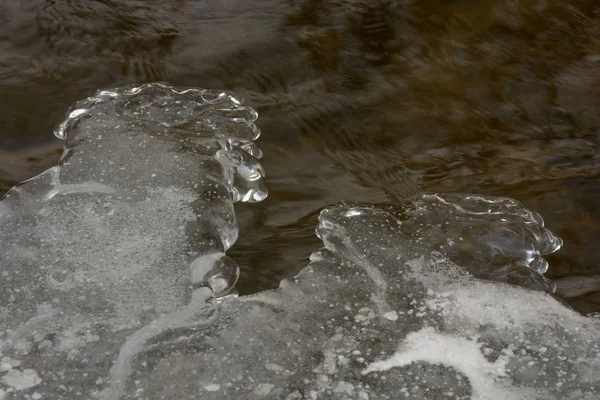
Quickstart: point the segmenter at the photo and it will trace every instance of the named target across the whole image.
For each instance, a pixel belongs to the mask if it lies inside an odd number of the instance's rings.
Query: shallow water
[[[243,268],[239,291],[245,293],[276,286],[281,278],[292,275],[307,264],[308,256],[320,244],[314,234],[318,209],[341,200],[391,202],[424,191],[480,193],[513,197],[543,215],[548,227],[564,239],[565,247],[549,258],[548,277],[558,282],[559,296],[583,313],[600,311],[600,258],[595,245],[600,235],[600,180],[600,112],[600,5],[594,1],[418,1],[292,1],[172,0],[158,3],[126,0],[0,2],[0,191],[36,174],[57,162],[62,144],[54,140],[51,131],[71,103],[93,93],[96,89],[136,82],[167,81],[176,85],[235,90],[258,112],[270,197],[253,207],[237,207],[241,238],[228,254]]]

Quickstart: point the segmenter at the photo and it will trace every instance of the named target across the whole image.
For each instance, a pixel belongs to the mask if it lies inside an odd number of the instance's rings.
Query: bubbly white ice
[[[542,275],[547,266],[543,256],[560,248],[562,242],[543,226],[542,218],[511,199],[466,195],[420,195],[401,204],[376,206],[344,203],[324,209],[316,231],[325,246],[311,254],[311,262],[296,278],[282,281],[279,289],[242,297],[229,296],[237,278],[237,265],[224,254],[238,236],[232,204],[237,200],[259,201],[266,195],[256,146],[255,114],[233,95],[154,84],[102,92],[75,106],[57,132],[66,138],[68,150],[60,165],[13,190],[0,206],[0,399],[454,399],[600,399],[600,320],[581,316],[551,297],[552,286]]]
[[[22,398],[28,386],[18,381],[26,371],[37,371],[41,383],[30,374],[19,381],[34,383],[45,397],[74,398],[112,380],[106,374],[114,361],[111,376],[127,375],[130,357],[140,344],[135,342],[149,337],[168,326],[183,325],[196,299],[233,294],[240,268],[224,253],[237,239],[238,231],[233,205],[235,201],[261,201],[267,194],[259,161],[260,152],[253,142],[261,133],[254,123],[258,115],[233,94],[196,89],[180,89],[157,83],[102,91],[74,105],[54,133],[65,141],[65,151],[59,165],[12,189],[2,201],[0,209],[0,357],[9,355],[21,363],[1,376],[2,390],[15,398]]]

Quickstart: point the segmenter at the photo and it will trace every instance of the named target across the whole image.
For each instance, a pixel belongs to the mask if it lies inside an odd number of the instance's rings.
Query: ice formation
[[[7,370],[0,380],[1,390],[22,399],[25,386],[16,379],[27,371],[34,371],[36,378],[27,375],[28,382],[47,396],[82,398],[76,393],[86,393],[107,378],[105,368],[114,361],[114,350],[120,348],[124,353],[115,364],[113,375],[127,372],[128,351],[135,351],[139,343],[167,325],[183,324],[199,299],[233,293],[240,269],[225,253],[237,238],[238,232],[233,206],[234,201],[259,201],[267,195],[260,163],[261,151],[252,143],[261,134],[254,122],[258,115],[233,94],[197,89],[179,89],[157,83],[102,91],[74,105],[54,133],[65,141],[65,151],[59,165],[12,189],[0,205],[0,356],[18,360],[19,365]]]
[[[228,300],[217,306],[208,304],[196,324],[157,336],[136,356],[124,398],[290,399],[596,399],[600,390],[600,348],[597,338],[600,322],[574,313],[546,293],[501,282],[480,280],[452,261],[453,254],[441,254],[439,247],[414,241],[411,229],[405,233],[405,216],[419,208],[424,214],[458,199],[465,211],[453,214],[467,224],[473,224],[498,244],[480,247],[480,238],[462,237],[465,246],[486,260],[505,247],[507,253],[524,255],[510,262],[519,264],[529,259],[529,251],[516,252],[516,246],[535,252],[537,258],[556,249],[561,242],[541,225],[541,220],[510,199],[436,195],[437,205],[429,194],[396,206],[339,205],[322,211],[317,231],[326,246],[312,254],[310,264],[293,280],[283,281],[278,290]],[[431,212],[431,218],[421,223],[422,233],[446,224],[448,216]],[[491,223],[486,216],[475,217],[475,211],[488,203],[495,204],[498,220]],[[519,220],[527,227],[536,222],[539,229],[516,229]]]
[[[578,315],[545,292],[553,288],[543,277],[547,264],[542,256],[557,250],[562,242],[543,226],[542,218],[512,199],[467,195],[424,194],[395,205],[338,204],[321,211],[317,232],[325,247],[312,253],[310,263],[296,278],[282,281],[279,289],[250,296],[213,298],[231,293],[236,277],[237,265],[223,254],[237,236],[232,206],[233,200],[259,200],[266,195],[257,158],[255,112],[241,106],[234,95],[152,85],[101,92],[75,107],[57,132],[66,137],[68,150],[60,165],[13,190],[0,205],[0,399],[422,399],[600,399],[600,320]]]

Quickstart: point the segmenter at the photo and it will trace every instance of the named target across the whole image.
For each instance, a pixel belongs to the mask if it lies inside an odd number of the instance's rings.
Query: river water
[[[0,195],[17,182],[33,176],[57,162],[63,144],[52,137],[52,129],[72,102],[93,94],[97,89],[130,83],[164,81],[175,85],[234,90],[260,113],[261,140],[270,194],[264,203],[237,206],[241,237],[228,254],[241,265],[240,292],[247,293],[277,286],[280,279],[291,276],[307,264],[309,254],[321,244],[313,234],[318,210],[337,201],[392,202],[423,191],[477,193],[513,197],[543,216],[549,228],[564,239],[565,247],[549,258],[549,277],[558,283],[558,296],[582,313],[600,312],[600,209],[600,5],[597,1],[509,0],[405,0],[287,0],[167,0],[160,2],[132,0],[0,0]]]

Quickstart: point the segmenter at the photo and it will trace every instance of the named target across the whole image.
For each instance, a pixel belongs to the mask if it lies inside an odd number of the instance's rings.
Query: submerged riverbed
[[[92,94],[96,89],[136,82],[166,81],[175,85],[235,90],[260,114],[261,142],[270,195],[263,203],[237,209],[241,238],[228,253],[243,269],[238,288],[242,294],[275,287],[282,278],[292,276],[307,264],[309,253],[320,245],[313,232],[319,209],[338,201],[394,202],[420,192],[460,192],[512,197],[543,216],[547,226],[565,240],[564,248],[547,258],[551,267],[546,275],[558,283],[560,298],[582,313],[600,312],[600,256],[595,247],[600,234],[600,180],[600,112],[600,5],[594,1],[561,2],[557,1],[294,1],[173,0],[157,3],[125,0],[81,2],[36,0],[29,2],[0,2],[0,191],[5,192],[12,184],[28,178],[57,163],[63,143],[53,140],[52,129],[71,103]]]

